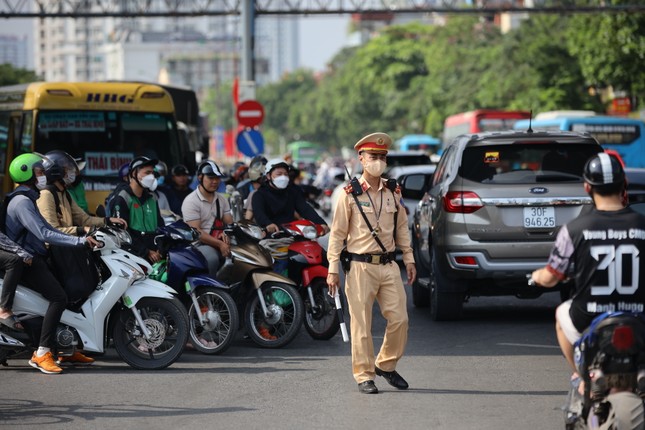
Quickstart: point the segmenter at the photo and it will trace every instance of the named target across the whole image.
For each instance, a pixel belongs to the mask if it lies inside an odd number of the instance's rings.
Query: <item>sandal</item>
[[[0,324],[2,324],[14,330],[23,331],[24,331],[24,328],[21,323],[16,316],[17,315],[12,315],[6,318],[0,318]]]

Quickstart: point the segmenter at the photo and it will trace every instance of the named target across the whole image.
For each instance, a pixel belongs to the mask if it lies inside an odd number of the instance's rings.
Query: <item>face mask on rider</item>
[[[376,177],[380,177],[384,171],[387,165],[385,161],[381,160],[375,160],[371,161],[367,161],[364,167],[366,172],[367,172],[372,176]]]
[[[73,184],[76,179],[76,173],[74,172],[68,172],[64,178],[63,177],[63,181],[66,186],[71,186],[69,185]]]
[[[288,186],[289,182],[289,177],[285,175],[282,175],[272,179],[272,181],[276,188],[280,189],[284,189]]]
[[[153,191],[157,188],[158,184],[157,180],[154,175],[155,174],[149,174],[140,179],[141,186],[152,191]]]
[[[38,190],[42,190],[46,188],[47,186],[47,180],[46,176],[42,175],[44,176],[37,176],[36,179],[36,187]]]

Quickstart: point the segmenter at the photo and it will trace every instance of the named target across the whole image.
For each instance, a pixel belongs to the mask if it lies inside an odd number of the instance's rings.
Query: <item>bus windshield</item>
[[[130,161],[134,157],[142,155],[172,163],[178,161],[180,156],[178,149],[172,116],[168,114],[106,111],[43,111],[36,117],[36,141],[35,150],[43,154],[56,149],[62,150],[86,160],[85,177],[91,179],[109,176],[116,176],[120,165]],[[26,152],[30,150],[31,142],[23,140],[21,149]]]

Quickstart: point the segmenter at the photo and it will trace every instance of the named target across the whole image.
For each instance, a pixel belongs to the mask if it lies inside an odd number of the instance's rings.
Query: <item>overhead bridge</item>
[[[627,4],[613,5],[609,2],[598,0],[589,0],[585,6],[573,0],[395,0],[0,0],[0,18],[60,18],[64,17],[79,18],[106,17],[178,17],[240,15],[245,6],[253,8],[255,15],[331,15],[365,13],[434,13],[457,14],[486,14],[508,12],[568,14],[573,13],[610,13],[627,12],[632,13],[645,12],[645,3],[641,0],[633,0]]]

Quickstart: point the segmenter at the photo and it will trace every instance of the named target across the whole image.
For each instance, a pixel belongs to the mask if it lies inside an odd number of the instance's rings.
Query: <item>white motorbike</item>
[[[129,365],[138,369],[163,369],[175,362],[182,353],[188,337],[188,319],[185,309],[171,288],[160,282],[149,279],[146,275],[152,271],[150,264],[143,259],[121,249],[122,245],[131,244],[131,237],[126,231],[112,227],[103,227],[90,234],[103,245],[95,255],[101,278],[97,287],[82,304],[79,309],[65,309],[56,331],[55,348],[60,356],[72,355],[77,348],[89,352],[103,353],[111,339],[119,356]],[[19,284],[12,309],[26,330],[19,331],[0,325],[0,364],[7,366],[7,359],[30,355],[38,345],[43,317],[49,303],[42,295]]]

